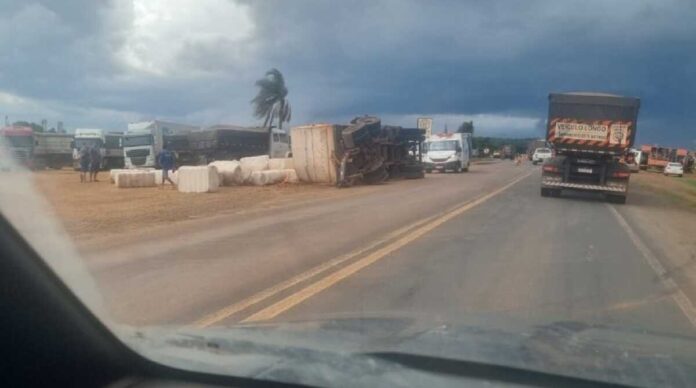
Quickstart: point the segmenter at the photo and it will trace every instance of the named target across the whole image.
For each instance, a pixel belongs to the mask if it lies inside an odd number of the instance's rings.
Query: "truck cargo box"
[[[637,128],[637,117],[641,101],[637,98],[598,93],[550,93],[549,98],[549,105],[547,135],[547,141],[556,149],[557,153],[591,153],[622,154],[633,145]]]
[[[291,131],[292,141],[292,152],[295,169],[300,180],[304,182],[336,184],[338,177],[338,166],[336,162],[343,155],[339,140],[342,135],[342,130],[348,126],[343,125],[323,124],[310,125],[294,127]]]

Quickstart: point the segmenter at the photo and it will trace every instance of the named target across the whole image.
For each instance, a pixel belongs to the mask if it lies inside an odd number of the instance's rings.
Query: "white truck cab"
[[[425,167],[425,171],[429,173],[435,170],[444,172],[450,170],[457,172],[468,171],[470,165],[471,147],[471,141],[470,134],[466,133],[442,133],[438,134],[434,134],[426,140],[425,145],[426,154],[422,157]]]
[[[201,128],[200,127],[186,124],[173,123],[155,120],[129,123],[123,139],[123,151],[125,162],[125,167],[129,169],[146,167],[151,168],[157,167],[157,156],[162,150],[164,143],[164,136],[169,135],[184,135]]]

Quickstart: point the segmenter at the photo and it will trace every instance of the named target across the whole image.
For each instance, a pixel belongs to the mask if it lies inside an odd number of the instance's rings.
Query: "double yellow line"
[[[458,205],[445,213],[424,219],[397,230],[363,248],[331,260],[296,276],[204,317],[193,324],[201,328],[210,326],[222,321],[246,309],[264,301],[290,288],[357,257],[381,245],[386,245],[364,256],[344,267],[323,277],[307,286],[241,320],[242,323],[256,322],[270,320],[287,311],[315,295],[325,290],[428,233],[448,221],[481,204],[501,193],[532,174],[531,172],[521,176],[509,183],[491,192],[475,199]]]

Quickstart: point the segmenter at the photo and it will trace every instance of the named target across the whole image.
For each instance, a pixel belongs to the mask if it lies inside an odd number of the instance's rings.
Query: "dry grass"
[[[86,238],[130,231],[149,225],[158,225],[190,219],[257,209],[289,202],[307,200],[335,195],[340,195],[340,191],[328,186],[299,184],[258,187],[247,186],[241,187],[221,187],[217,193],[193,194],[180,193],[168,185],[164,187],[120,189],[109,183],[109,173],[100,173],[102,181],[80,184],[78,173],[68,170],[36,172],[34,176],[37,187],[53,206],[69,233],[75,238]]]
[[[658,173],[652,172],[642,172],[638,174],[633,174],[631,178],[631,185],[637,185],[653,193],[661,195],[675,204],[685,206],[691,208],[696,209],[696,175],[692,174],[687,174],[682,177],[668,177]]]

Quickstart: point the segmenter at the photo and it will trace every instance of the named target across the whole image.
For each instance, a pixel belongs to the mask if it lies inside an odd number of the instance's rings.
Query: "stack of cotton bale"
[[[250,183],[251,176],[253,172],[260,171],[268,170],[269,166],[269,156],[265,155],[261,156],[247,157],[240,159],[240,164],[242,172],[242,179],[244,183]]]
[[[213,166],[217,169],[219,176],[219,180],[221,185],[229,186],[234,185],[240,185],[244,183],[243,174],[241,164],[239,161],[214,161],[209,164],[209,166]]]
[[[261,186],[282,183],[298,183],[299,181],[296,171],[293,169],[284,169],[280,170],[273,170],[255,171],[252,173],[249,181],[252,185]]]
[[[292,158],[270,158],[268,164],[268,170],[285,170],[290,169],[294,170],[294,163]]]
[[[178,180],[178,176],[177,171],[169,170],[169,172],[168,177],[175,183],[173,184],[177,184]],[[155,174],[156,185],[157,184],[162,184],[162,170],[153,170]]]
[[[218,190],[219,184],[219,177],[217,169],[215,166],[183,166],[178,169],[178,183],[177,185],[179,192],[188,193],[197,193],[214,192]]]
[[[155,186],[155,175],[154,171],[142,170],[129,170],[125,171],[121,171],[114,176],[116,186],[120,188],[151,187]]]

